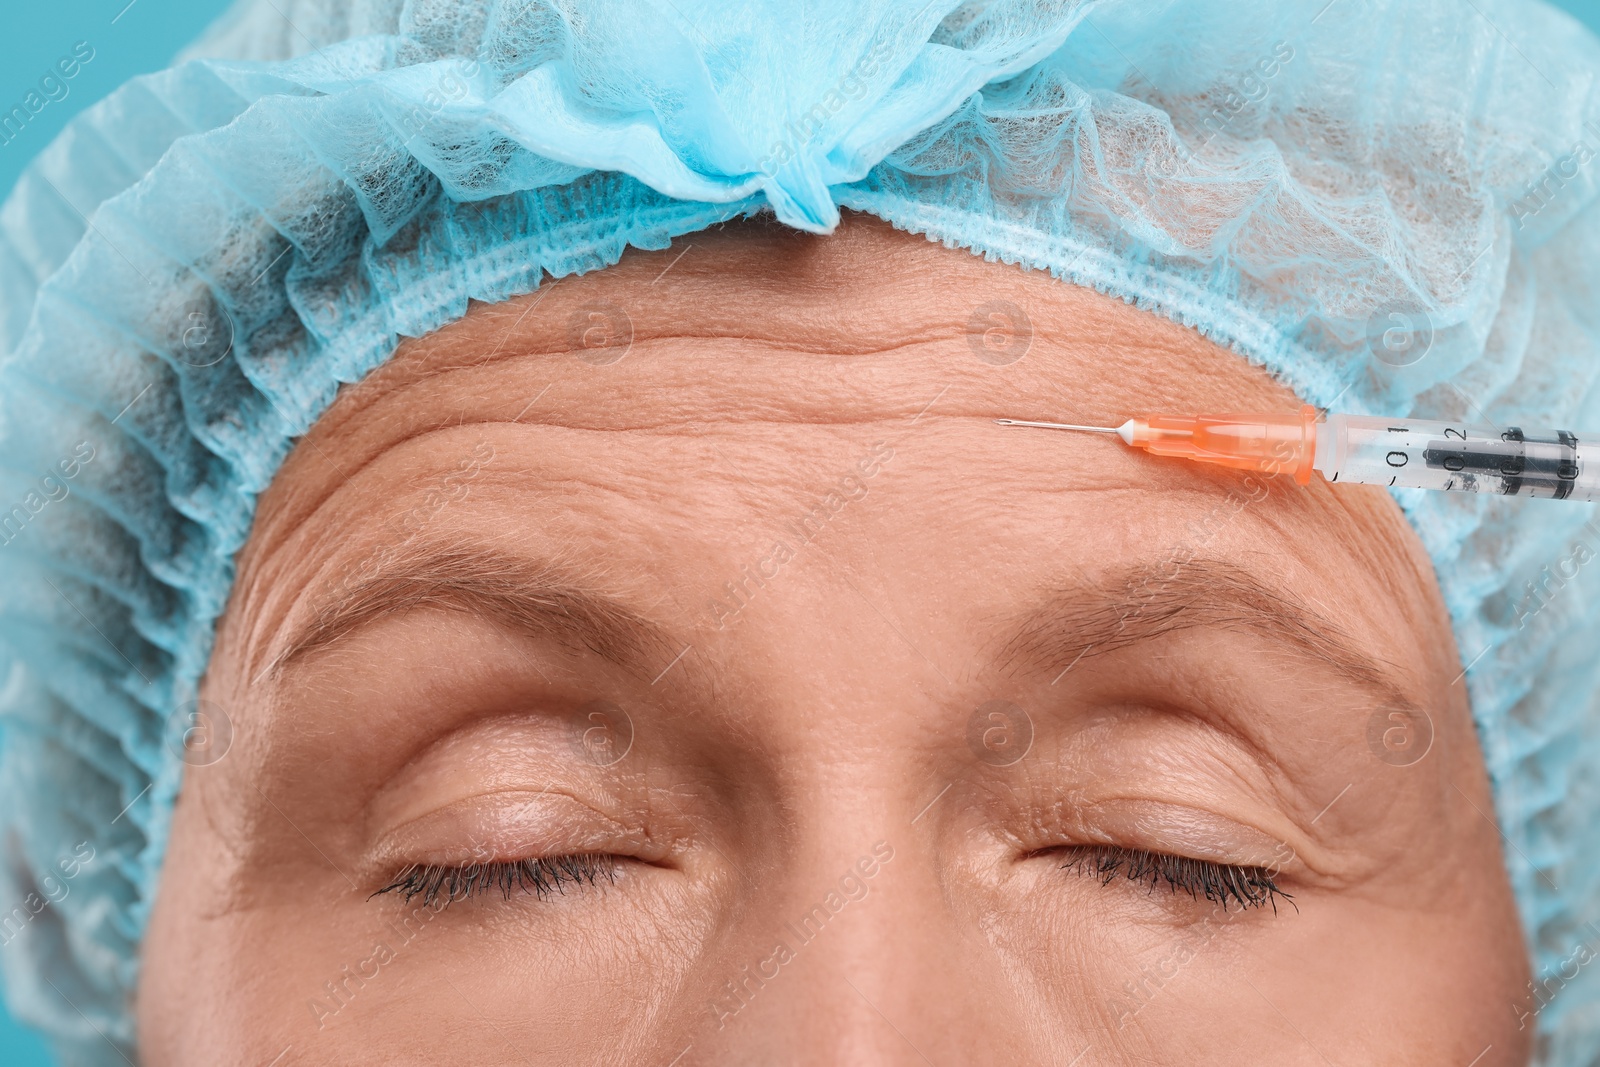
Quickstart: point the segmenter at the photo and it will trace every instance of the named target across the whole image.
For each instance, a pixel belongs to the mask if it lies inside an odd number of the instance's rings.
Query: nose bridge
[[[909,1065],[924,1062],[903,1028],[922,1029],[902,1011],[908,989],[887,971],[899,971],[909,962],[897,957],[904,946],[894,945],[888,916],[870,894],[859,899],[823,894],[816,899],[793,898],[769,950],[723,985],[719,999],[722,1028],[730,1033],[730,1062],[860,1065]]]
[[[737,936],[743,947],[719,963],[725,970],[712,976],[702,1035],[684,1064],[802,1067],[921,1067],[936,1064],[989,1062],[1028,1030],[1010,1019],[1027,1000],[1006,994],[1011,985],[970,914],[958,914],[947,895],[948,862],[923,811],[944,783],[926,762],[928,744],[906,742],[943,710],[937,698],[908,698],[919,669],[913,653],[903,653],[909,674],[851,663],[841,650],[859,648],[882,629],[882,619],[863,606],[860,613],[821,631],[831,635],[825,646],[845,658],[837,669],[805,672],[784,698],[795,703],[778,776],[787,826],[782,855],[773,854],[766,875],[740,878],[747,908]]]
[[[980,1062],[1020,1029],[1004,1022],[1017,1000],[1008,996],[994,956],[984,951],[980,932],[967,929],[946,905],[934,864],[908,837],[900,846],[883,839],[853,852],[830,848],[829,858],[807,861],[823,877],[803,879],[775,910],[771,935],[755,942],[760,947],[714,990],[712,1013],[716,1052],[700,1063],[924,1067],[931,1062]]]

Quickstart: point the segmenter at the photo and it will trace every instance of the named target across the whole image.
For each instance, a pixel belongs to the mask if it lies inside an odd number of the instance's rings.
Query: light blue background
[[[161,68],[212,19],[227,8],[227,0],[101,0],[38,0],[30,3],[7,4],[4,32],[0,36],[0,113],[19,103],[57,59],[70,53],[76,42],[87,41],[96,54],[68,84],[70,91],[62,101],[48,103],[10,144],[0,145],[0,189],[9,190],[27,161],[51,140],[73,113],[97,100],[134,75]],[[50,1067],[52,1062],[41,1041],[0,1012],[0,1063],[7,1067]],[[1556,0],[1562,6],[1600,33],[1600,0]],[[1473,17],[1470,5],[1463,0],[1463,18]]]

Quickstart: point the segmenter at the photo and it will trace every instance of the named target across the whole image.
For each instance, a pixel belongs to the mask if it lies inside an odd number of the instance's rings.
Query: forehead
[[[325,430],[383,401],[444,406],[479,382],[553,387],[552,402],[591,388],[608,400],[589,412],[597,428],[638,416],[683,420],[758,417],[817,423],[896,414],[915,401],[913,414],[943,389],[962,399],[1002,400],[1045,411],[1082,414],[1213,407],[1244,402],[1270,408],[1294,404],[1293,396],[1261,370],[1165,318],[1032,270],[996,263],[901,232],[867,216],[851,216],[834,236],[820,237],[751,221],[680,238],[668,251],[630,254],[606,270],[547,282],[535,293],[497,305],[475,305],[464,318],[425,338],[403,342],[392,361],[345,394],[322,421]]]
[[[669,479],[717,478],[704,457],[725,468],[774,459],[766,479],[800,478],[810,464],[837,465],[841,442],[906,434],[916,462],[982,477],[961,479],[968,491],[1017,483],[1082,487],[1095,471],[1161,488],[1226,488],[1211,473],[1142,462],[1107,441],[997,427],[991,419],[1004,416],[1104,424],[1149,411],[1284,410],[1296,399],[1258,367],[1167,320],[1040,272],[994,263],[854,215],[835,236],[819,237],[756,222],[695,234],[658,253],[631,253],[607,270],[547,282],[535,293],[497,305],[474,305],[462,319],[424,338],[403,342],[392,360],[341,395],[294,452],[262,501],[258,529],[297,523],[322,496],[346,489],[355,468],[370,476],[423,472],[463,448],[441,432],[475,425],[519,428],[544,464],[605,453],[610,476],[623,479],[638,456],[657,490]]]
[[[829,238],[751,224],[690,236],[664,252],[634,255],[601,272],[547,283],[536,293],[495,306],[477,305],[457,324],[401,346],[392,362],[345,392],[297,449],[265,497],[245,564],[265,588],[303,585],[310,543],[342,547],[392,540],[420,510],[436,528],[504,529],[536,511],[539,525],[512,538],[529,551],[577,551],[663,575],[680,570],[690,590],[742,561],[759,566],[776,533],[825,508],[836,560],[886,564],[929,601],[969,580],[1061,582],[1164,561],[1203,530],[1204,549],[1309,588],[1356,582],[1368,591],[1336,609],[1359,624],[1372,605],[1413,618],[1438,617],[1428,566],[1396,507],[1380,492],[1285,486],[1238,510],[1240,475],[1143,457],[1105,439],[994,426],[996,416],[1114,424],[1134,413],[1290,409],[1296,398],[1257,367],[1165,319],[1078,287],[855,218]],[[834,527],[831,505],[871,489],[874,500]],[[698,624],[706,612],[693,595],[678,610]],[[885,450],[893,452],[892,477],[877,476]],[[797,585],[788,610],[808,611]]]

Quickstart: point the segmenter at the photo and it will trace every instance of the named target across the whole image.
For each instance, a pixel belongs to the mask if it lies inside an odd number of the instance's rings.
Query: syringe
[[[1131,418],[1117,428],[1005,419],[994,420],[1003,425],[1117,434],[1124,442],[1152,453],[1268,473],[1291,473],[1298,484],[1308,484],[1314,471],[1330,481],[1587,501],[1600,499],[1600,434],[1516,427],[1501,428],[1432,421],[1320,413],[1308,404],[1297,415],[1235,414]]]

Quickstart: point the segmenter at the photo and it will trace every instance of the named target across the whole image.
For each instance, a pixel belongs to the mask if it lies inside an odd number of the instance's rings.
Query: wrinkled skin
[[[499,306],[478,306],[340,396],[264,493],[202,693],[234,733],[222,758],[189,766],[145,950],[138,1016],[147,1065],[285,1064],[1451,1064],[1523,1064],[1524,954],[1455,646],[1427,557],[1384,492],[1193,467],[1128,451],[1111,438],[995,426],[994,416],[1110,423],[1146,411],[1293,410],[1295,399],[1261,370],[1170,322],[1086,290],[854,218],[824,239],[751,223],[705,233]],[[576,855],[553,893],[488,885],[517,861]],[[1166,865],[1138,881],[1129,849],[1246,869]]]

